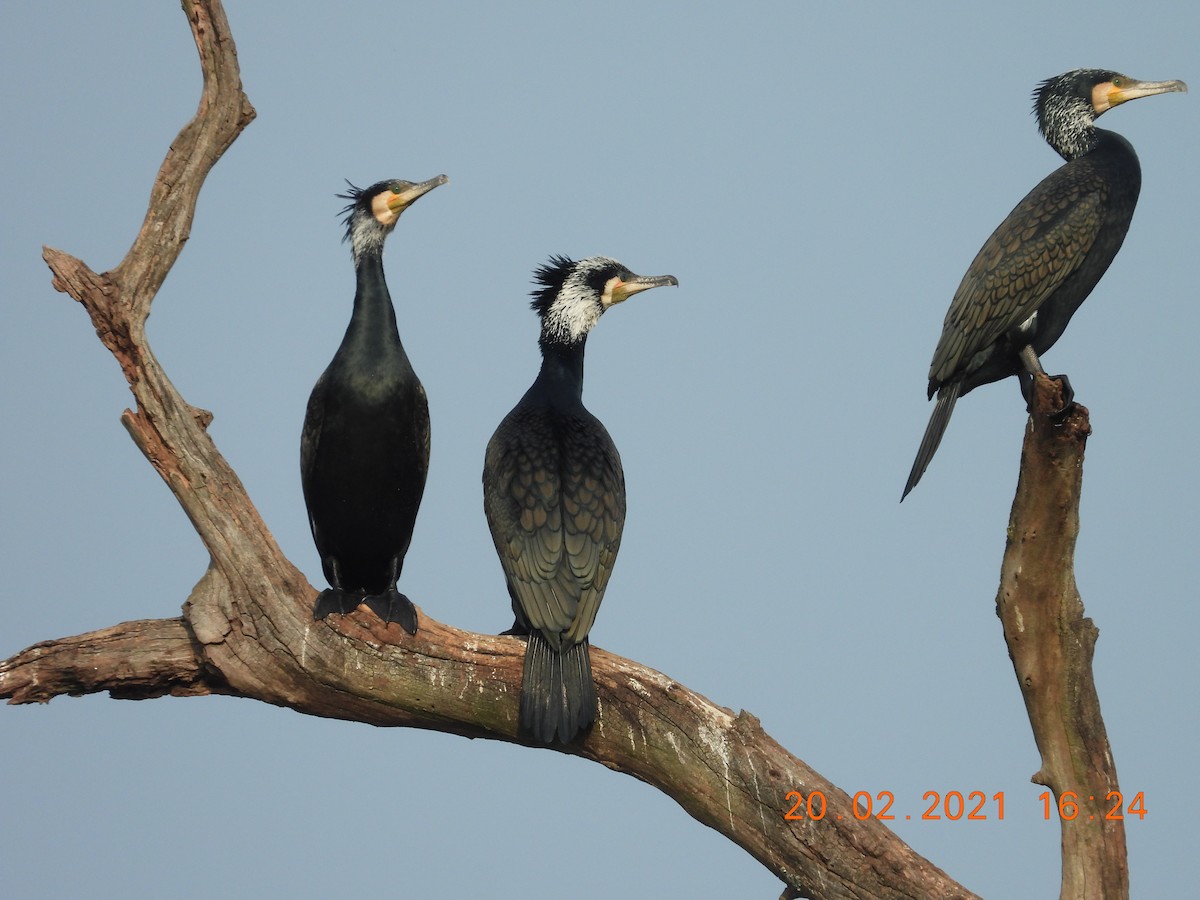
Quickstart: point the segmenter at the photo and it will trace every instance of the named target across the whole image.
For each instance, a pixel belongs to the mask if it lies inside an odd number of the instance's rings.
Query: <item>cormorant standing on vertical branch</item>
[[[415,606],[396,587],[411,538],[428,471],[430,447],[430,422],[426,395],[401,343],[382,263],[383,245],[403,212],[420,197],[449,179],[442,175],[418,184],[400,180],[382,181],[362,190],[350,184],[345,224],[358,280],[350,323],[333,360],[317,382],[308,402],[301,443],[301,476],[312,532],[330,588],[319,593],[313,617],[320,620],[331,612],[346,614],[364,602],[386,622],[398,622],[408,633],[417,633]]]
[[[1140,189],[1140,166],[1132,146],[1121,135],[1094,127],[1094,120],[1108,109],[1129,100],[1165,92],[1188,90],[1182,81],[1141,82],[1108,70],[1078,69],[1044,81],[1034,93],[1034,110],[1042,136],[1067,162],[1038,184],[1015,208],[988,239],[968,269],[950,305],[929,372],[928,396],[939,395],[901,499],[917,484],[939,444],[957,399],[979,386],[1018,374],[1027,400],[1033,373],[1042,373],[1039,356],[1052,347],[1113,260],[1127,232]],[[1065,375],[1061,377],[1068,402],[1071,394]]]
[[[678,283],[674,276],[641,277],[612,259],[597,256],[577,262],[557,255],[537,271],[532,306],[541,318],[540,348],[544,359],[536,380],[494,433],[487,447],[483,477],[485,513],[507,581],[516,620],[510,634],[528,635],[520,707],[521,726],[541,743],[568,743],[596,719],[596,695],[590,667],[588,635],[608,582],[620,543],[626,510],[624,478],[619,452],[603,425],[581,403],[586,335],[608,308],[643,290]]]

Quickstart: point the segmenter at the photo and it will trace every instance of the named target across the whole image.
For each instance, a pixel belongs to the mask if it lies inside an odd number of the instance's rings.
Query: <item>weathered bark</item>
[[[44,250],[56,287],[85,305],[99,336],[121,364],[137,404],[122,417],[133,439],[178,499],[211,556],[211,564],[188,598],[182,618],[124,623],[105,630],[36,645],[0,664],[0,695],[15,703],[45,702],[57,695],[107,691],[118,699],[215,693],[253,698],[315,715],[524,743],[516,728],[523,645],[519,639],[462,632],[422,614],[420,634],[412,637],[363,610],[314,623],[310,614],[316,591],[283,555],[236,477],[205,431],[212,415],[187,405],[152,355],[143,327],[152,301],[187,238],[196,202],[207,172],[255,114],[241,88],[235,47],[219,0],[183,0],[201,57],[205,83],[199,111],[174,141],[155,182],[147,217],[129,253],[116,269],[100,275],[66,252]],[[694,817],[738,843],[785,882],[787,896],[821,898],[973,898],[874,819],[858,822],[849,797],[773,741],[748,713],[734,714],[648,668],[593,647],[592,656],[600,703],[597,724],[584,739],[563,750],[641,779],[672,797]],[[821,821],[785,819],[789,791],[824,793],[828,807]],[[1046,574],[1061,579],[1063,556],[1037,564],[1059,566]],[[1027,534],[1015,507],[1013,533]]]
[[[196,640],[186,621],[227,584],[205,578],[190,599],[186,619],[132,622],[73,638],[37,645],[0,664],[0,694],[17,703],[45,701],[62,693],[78,694],[106,690],[125,698],[216,693],[252,697],[309,714],[524,743],[517,733],[518,699],[524,644],[516,638],[468,633],[440,624],[422,612],[420,633],[413,637],[363,611],[321,623],[311,622],[312,588],[290,599],[286,608],[228,626],[222,641],[236,645],[231,654],[257,673],[257,682],[243,677],[235,687],[210,661],[213,645]],[[769,738],[752,715],[725,710],[651,669],[593,647],[592,660],[600,701],[598,723],[585,740],[565,750],[634,776],[666,792],[698,820],[734,840],[803,895],[818,898],[974,898],[873,819],[856,821],[849,797]],[[821,821],[784,821],[790,791],[823,792],[828,810]]]
[[[1062,406],[1060,385],[1041,375],[1035,380],[1035,408],[1026,430],[1018,486],[1012,509],[996,607],[1043,762],[1032,780],[1051,789],[1056,799],[1073,791],[1079,810],[1073,819],[1062,818],[1062,900],[1129,897],[1124,821],[1107,817],[1115,802],[1109,798],[1119,787],[1092,674],[1092,658],[1098,630],[1085,613],[1075,581],[1073,565],[1085,444],[1091,428],[1085,407],[1073,404],[1064,418],[1052,414]],[[1050,814],[1057,816],[1057,802]]]
[[[190,630],[182,618],[128,622],[82,635],[38,643],[0,664],[0,683],[4,696],[13,704],[44,702],[61,695],[80,696],[105,690],[118,699],[148,699],[165,695],[192,696],[227,692],[217,674],[205,672],[202,649],[194,640]]]

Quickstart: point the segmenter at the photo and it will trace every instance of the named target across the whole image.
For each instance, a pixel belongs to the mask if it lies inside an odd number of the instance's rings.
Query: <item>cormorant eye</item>
[[[1112,82],[1113,86],[1118,88],[1121,87],[1122,79],[1118,77],[1113,79]]]

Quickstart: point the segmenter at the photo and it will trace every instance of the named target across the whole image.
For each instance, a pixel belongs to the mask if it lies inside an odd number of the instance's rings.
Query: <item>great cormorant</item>
[[[301,477],[312,532],[330,588],[319,593],[313,617],[320,620],[331,612],[348,613],[364,602],[386,622],[397,621],[409,634],[417,631],[416,607],[396,587],[410,542],[428,471],[430,447],[430,423],[426,394],[402,346],[382,264],[383,245],[403,212],[420,197],[449,179],[442,175],[418,184],[400,180],[382,181],[362,190],[350,184],[345,210],[346,241],[350,242],[357,280],[352,317],[338,351],[314,387],[308,403],[301,443]]]
[[[958,398],[981,385],[1018,374],[1027,400],[1033,373],[1042,371],[1038,358],[1060,338],[1071,317],[1109,267],[1128,230],[1140,188],[1140,167],[1132,146],[1121,135],[1094,127],[1095,118],[1118,104],[1144,96],[1188,89],[1182,81],[1141,82],[1108,70],[1078,69],[1044,81],[1034,93],[1034,110],[1042,136],[1067,162],[1048,176],[1020,202],[987,240],[964,276],[947,313],[929,372],[928,396],[939,395],[901,499],[917,484],[938,446]],[[1062,376],[1067,397],[1070,384]]]
[[[576,262],[558,255],[537,270],[532,306],[541,318],[540,347],[543,359],[539,374],[521,400],[503,420],[488,443],[483,474],[484,509],[506,579],[516,620],[510,634],[528,635],[520,708],[521,726],[541,743],[568,743],[595,720],[596,696],[590,668],[588,635],[605,591],[620,543],[626,510],[624,477],[619,454],[605,427],[581,403],[586,336],[605,310],[646,289],[679,283],[674,276],[643,277],[634,274],[616,260],[598,256]]]

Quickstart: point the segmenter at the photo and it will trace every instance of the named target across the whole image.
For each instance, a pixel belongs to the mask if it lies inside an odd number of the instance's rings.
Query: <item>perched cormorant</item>
[[[918,483],[941,440],[957,399],[978,386],[1018,374],[1027,400],[1033,373],[1043,372],[1038,358],[1059,339],[1072,316],[1108,268],[1126,236],[1140,189],[1140,167],[1132,146],[1121,135],[1094,127],[1096,117],[1125,101],[1164,92],[1188,90],[1183,81],[1141,82],[1108,70],[1078,69],[1044,81],[1034,93],[1034,110],[1042,136],[1067,162],[1044,179],[1013,210],[988,239],[965,274],[950,306],[929,372],[928,396],[939,395],[901,499]],[[1065,376],[1061,376],[1067,398],[1072,395]]]
[[[499,425],[487,447],[483,477],[485,512],[507,582],[516,621],[510,634],[528,635],[520,709],[521,726],[541,743],[568,743],[595,720],[596,696],[590,666],[588,635],[605,591],[621,539],[626,510],[624,476],[618,451],[603,424],[581,403],[586,335],[608,308],[643,290],[678,283],[674,276],[642,277],[610,258],[592,257],[577,262],[557,255],[536,271],[532,307],[541,317],[542,368],[529,390]]]
[[[308,403],[301,443],[301,477],[312,532],[330,588],[319,593],[313,617],[320,620],[331,612],[348,613],[364,602],[387,622],[397,621],[410,634],[418,630],[415,606],[396,587],[410,542],[427,475],[430,449],[430,423],[426,394],[402,346],[382,264],[383,245],[403,212],[420,197],[449,179],[442,175],[418,184],[400,180],[382,181],[362,190],[350,184],[345,210],[346,241],[350,242],[357,280],[352,317],[339,349],[314,387]]]

